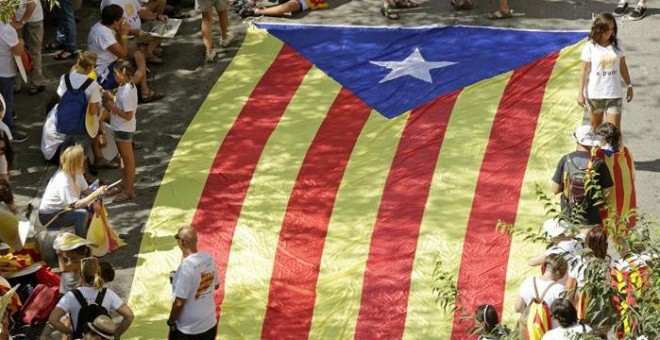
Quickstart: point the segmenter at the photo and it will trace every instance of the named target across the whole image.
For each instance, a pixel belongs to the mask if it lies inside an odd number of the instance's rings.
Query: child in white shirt
[[[110,113],[110,124],[114,131],[114,137],[123,165],[123,188],[119,194],[114,198],[113,202],[120,202],[134,198],[135,162],[132,143],[133,134],[136,130],[136,120],[135,115],[138,102],[137,88],[131,81],[136,69],[130,62],[122,60],[116,63],[114,70],[115,79],[120,85],[117,90],[114,100],[112,102],[112,94],[106,91],[103,95],[104,99],[104,106]]]

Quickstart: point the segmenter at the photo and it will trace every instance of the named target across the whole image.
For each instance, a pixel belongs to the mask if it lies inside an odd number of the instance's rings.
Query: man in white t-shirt
[[[13,142],[17,143],[27,140],[27,134],[17,131],[14,125],[13,110],[13,103],[15,82],[15,78],[17,74],[17,69],[14,56],[20,56],[24,50],[23,44],[19,41],[17,33],[13,26],[0,21],[0,94],[3,98],[5,103],[5,112],[2,121],[8,126],[12,133],[13,138]]]
[[[129,34],[136,38],[136,42],[145,55],[147,62],[158,64],[162,63],[161,59],[155,55],[154,51],[158,45],[162,42],[162,39],[150,35],[142,28],[144,26],[147,31],[153,26],[147,23],[143,24],[143,19],[147,22],[158,20],[167,21],[167,16],[159,15],[151,12],[140,4],[137,0],[102,0],[100,6],[101,10],[105,7],[112,4],[120,6],[123,10],[123,17],[131,26]],[[136,49],[138,46],[134,46]]]
[[[101,21],[92,26],[89,33],[87,46],[89,50],[97,54],[97,72],[99,76],[99,82],[104,89],[115,89],[118,85],[114,78],[114,63],[118,58],[126,59],[132,56],[137,64],[137,70],[134,75],[132,81],[135,84],[140,86],[141,94],[139,100],[142,103],[147,103],[162,98],[164,95],[150,88],[147,79],[147,72],[145,56],[141,51],[135,49],[131,49],[128,44],[128,34],[131,28],[130,24],[123,19],[123,9],[118,5],[112,4],[103,8],[101,12]]]
[[[213,294],[215,290],[219,288],[219,277],[217,271],[217,266],[212,256],[206,252],[197,252],[197,236],[195,230],[191,227],[181,227],[175,236],[178,244],[183,254],[183,259],[172,280],[174,300],[167,323],[169,327],[169,340],[183,339],[214,340],[217,334],[217,317]]]
[[[31,96],[41,92],[45,89],[43,73],[42,72],[42,61],[41,52],[43,41],[44,30],[43,21],[44,16],[41,1],[23,0],[21,5],[16,12],[11,25],[16,28],[19,36],[24,38],[26,49],[32,60],[32,69],[29,75],[28,91]]]

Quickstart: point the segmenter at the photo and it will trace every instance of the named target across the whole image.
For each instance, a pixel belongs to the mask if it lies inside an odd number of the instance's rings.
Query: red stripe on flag
[[[254,89],[233,125],[228,132],[217,153],[213,162],[192,223],[198,234],[199,248],[209,252],[214,256],[218,269],[221,285],[215,296],[216,303],[219,307],[224,297],[225,277],[229,254],[235,229],[250,182],[263,149],[285,110],[312,64],[289,47],[285,45]]]
[[[625,185],[622,173],[620,161],[621,161],[621,153],[617,152],[612,155],[613,159],[613,163],[612,170],[613,181],[616,185],[614,187],[616,198],[616,209],[617,213],[621,213],[622,211],[625,197],[624,190]]]
[[[629,227],[634,227],[636,224],[636,193],[634,177],[634,167],[632,159],[632,156],[627,148],[623,146],[623,152],[625,152],[626,161],[627,163],[630,175],[631,194],[630,203],[629,207],[632,213],[632,214],[629,218]],[[634,213],[633,211],[634,208]]]
[[[325,238],[336,197],[345,170],[355,144],[372,109],[346,89],[342,89],[335,100],[307,152],[291,194],[280,234],[271,281],[268,304],[262,330],[262,339],[281,339],[285,338],[306,339],[310,330],[316,295],[316,287]]]
[[[452,339],[468,338],[468,328],[471,322],[460,322],[461,313],[472,313],[479,304],[495,305],[501,315],[505,290],[507,267],[511,240],[509,236],[496,230],[498,219],[510,223],[515,222],[521,190],[546,86],[558,55],[554,53],[529,65],[514,71],[506,87],[495,117],[489,142],[485,153],[475,191],[471,213],[467,227],[458,280],[459,295],[452,328]]]
[[[360,309],[358,317],[355,338],[360,339],[397,339],[402,337],[405,325],[412,267],[415,255],[419,231],[440,149],[452,110],[460,90],[439,98],[412,112],[406,124],[387,178],[371,242],[369,256],[367,261]]]

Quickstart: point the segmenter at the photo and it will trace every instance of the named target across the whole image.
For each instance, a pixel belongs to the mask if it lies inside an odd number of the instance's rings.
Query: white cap
[[[578,127],[575,131],[573,135],[577,143],[584,146],[596,146],[600,144],[600,140],[593,132],[591,125],[583,125]]]

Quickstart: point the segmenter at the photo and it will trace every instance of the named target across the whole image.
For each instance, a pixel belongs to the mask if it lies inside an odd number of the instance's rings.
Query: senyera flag
[[[523,264],[527,256],[542,250],[496,230],[497,221],[537,227],[544,218],[543,207],[536,201],[535,184],[548,184],[560,155],[573,149],[571,133],[583,117],[574,101],[579,73],[579,55],[584,32],[540,31],[463,27],[386,28],[309,26],[262,24],[249,30],[242,47],[210,93],[178,145],[164,177],[145,230],[128,303],[137,315],[128,335],[137,338],[164,338],[171,301],[168,272],[177,268],[181,255],[172,236],[181,225],[192,224],[199,233],[199,248],[214,254],[222,282],[216,296],[220,338],[272,339],[337,338],[383,339],[412,338],[465,338],[471,323],[462,321],[478,304],[491,304],[510,321],[516,318],[512,310],[520,282],[534,271]],[[453,284],[458,287],[457,310],[446,310],[435,303],[434,288]],[[438,278],[436,269],[449,274]]]

